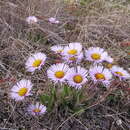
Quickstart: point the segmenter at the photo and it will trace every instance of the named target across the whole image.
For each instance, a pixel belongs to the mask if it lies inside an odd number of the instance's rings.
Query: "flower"
[[[33,85],[32,84],[30,80],[23,79],[18,82],[17,83],[17,84],[12,87],[11,90],[10,94],[11,98],[16,100],[17,101],[23,100],[25,97],[31,95],[30,91],[31,91]]]
[[[97,47],[90,47],[89,49],[85,51],[85,53],[87,60],[97,63],[105,61],[108,57],[108,53],[104,51],[104,49]],[[109,56],[109,58],[110,58],[110,57]]]
[[[106,61],[109,63],[113,63],[113,61],[114,61],[112,57],[108,56],[107,56],[105,60]]]
[[[77,89],[80,89],[82,86],[83,85],[86,83],[87,79],[88,78],[86,78],[88,74],[86,73],[89,72],[85,69],[79,66],[78,65],[75,69],[74,67],[70,69],[67,79],[68,80],[68,84],[73,87]]]
[[[59,54],[63,52],[64,47],[60,45],[55,45],[51,47],[51,50],[54,51],[54,52]]]
[[[45,113],[47,108],[45,108],[47,107],[43,105],[38,102],[34,105],[34,104],[29,105],[29,107],[27,109],[30,114],[34,116],[37,115],[41,115]]]
[[[68,56],[63,56],[63,60],[68,63],[74,63],[72,62],[79,63],[82,61],[83,57],[83,53],[81,52],[79,55],[75,56],[70,56],[72,57]]]
[[[130,75],[127,71],[120,67],[116,65],[114,65],[113,67],[112,65],[111,71],[114,75],[120,78],[120,80],[123,79],[129,79],[130,77]]]
[[[37,17],[33,16],[30,16],[26,18],[27,23],[29,24],[33,24],[38,22],[38,21]]]
[[[56,83],[60,82],[62,82],[60,83],[65,82],[65,80],[66,80],[69,69],[69,66],[63,63],[57,63],[59,64],[55,64],[51,66],[50,67],[47,71],[48,78],[49,78]]]
[[[40,70],[43,64],[44,66],[46,59],[46,55],[43,53],[39,52],[37,53],[36,53],[29,57],[25,64],[25,66],[27,70],[27,71],[32,72],[33,72],[37,69],[39,69]]]
[[[62,54],[63,56],[67,56],[70,57],[79,55],[82,51],[82,47],[81,43],[74,42],[76,43],[69,43],[69,45],[65,47]]]
[[[52,17],[50,17],[49,20],[50,23],[55,24],[59,24],[59,22],[56,18]]]
[[[105,68],[102,66],[96,66],[98,65],[91,67],[89,71],[90,76],[95,83],[97,82],[101,82],[105,85],[109,85],[110,82],[112,78],[112,75],[110,71],[108,71],[110,70]]]

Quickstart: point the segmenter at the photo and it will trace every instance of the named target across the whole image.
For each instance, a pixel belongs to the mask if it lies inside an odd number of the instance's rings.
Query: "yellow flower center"
[[[41,110],[37,108],[32,111],[36,113],[42,112],[41,111]]]
[[[80,83],[84,80],[83,79],[81,75],[75,75],[73,78],[74,82],[76,83]]]
[[[34,61],[32,66],[35,67],[39,67],[42,61],[43,60],[38,59]]]
[[[76,61],[77,58],[73,57],[70,57],[69,60],[74,61]]]
[[[26,88],[21,88],[18,92],[19,97],[20,96],[23,96],[27,93],[28,89]]]
[[[57,53],[60,53],[64,50],[60,49],[62,50],[57,50]]]
[[[104,74],[100,73],[96,73],[98,74],[95,74],[95,76],[97,80],[101,80],[101,79],[105,80],[105,78]]]
[[[91,55],[92,59],[97,60],[99,60],[101,57],[101,55],[97,53],[94,53]]]
[[[109,69],[112,68],[113,64],[108,64],[105,66]]]
[[[121,72],[114,72],[120,76],[121,76],[125,75]]]
[[[59,78],[60,79],[64,77],[65,73],[62,71],[59,71],[55,72],[56,79],[57,78]]]
[[[69,54],[73,55],[77,54],[77,50],[75,49],[71,49],[73,50],[69,50],[68,53]]]

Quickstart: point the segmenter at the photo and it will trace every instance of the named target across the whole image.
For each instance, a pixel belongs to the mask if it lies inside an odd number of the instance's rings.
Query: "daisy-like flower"
[[[125,70],[122,68],[118,66],[114,65],[111,69],[111,72],[116,76],[120,78],[120,80],[125,79],[129,79],[130,78],[130,74]]]
[[[34,116],[36,115],[40,115],[45,114],[47,108],[45,108],[47,107],[37,102],[34,106],[34,104],[29,105],[29,108],[28,106],[27,110],[29,113],[30,114]]]
[[[17,101],[23,100],[25,97],[31,95],[30,91],[31,91],[33,85],[32,84],[30,80],[23,79],[18,82],[17,83],[17,84],[12,87],[10,94],[11,98],[16,100]]]
[[[55,24],[59,24],[59,20],[55,19],[57,18],[51,17],[50,16],[49,21],[50,23]]]
[[[75,56],[70,56],[72,57],[68,56],[63,56],[63,60],[68,63],[74,63],[72,62],[79,63],[82,61],[83,57],[83,53],[81,52],[79,55]]]
[[[37,53],[36,53],[29,57],[25,64],[25,66],[27,70],[27,71],[32,72],[33,72],[37,69],[39,69],[40,70],[43,64],[44,66],[46,59],[46,55],[43,53],[39,52]]]
[[[55,45],[50,48],[50,49],[57,54],[61,54],[63,51],[64,47],[60,45]]]
[[[95,66],[90,68],[89,73],[92,79],[95,83],[97,82],[101,82],[105,85],[109,85],[110,82],[112,78],[112,75],[110,71],[108,70],[110,69],[107,69],[102,66],[96,66],[98,65]]]
[[[82,47],[81,43],[74,42],[76,43],[69,43],[69,45],[64,48],[62,55],[65,56],[69,56],[70,57],[79,55],[82,51]]]
[[[69,68],[69,66],[63,63],[57,63],[59,64],[55,64],[50,67],[47,71],[48,78],[49,78],[56,83],[61,82],[59,83],[65,82],[66,79],[68,74]]]
[[[97,47],[91,47],[87,50],[86,51],[85,53],[87,60],[97,63],[105,61],[108,57],[108,53],[104,51],[104,49]]]
[[[33,24],[38,22],[38,20],[36,16],[30,16],[26,18],[27,23],[29,24]]]
[[[67,79],[68,80],[68,84],[73,87],[77,89],[80,89],[87,81],[87,77],[88,73],[86,72],[89,72],[85,69],[79,66],[78,65],[75,69],[74,67],[70,69]]]

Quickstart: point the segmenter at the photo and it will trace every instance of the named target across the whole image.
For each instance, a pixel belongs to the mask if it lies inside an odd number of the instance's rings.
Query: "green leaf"
[[[51,88],[50,93],[50,95],[46,94],[44,94],[40,96],[40,101],[41,99],[42,104],[46,105],[48,109],[48,111],[51,111],[55,105],[54,105],[56,101],[56,92],[55,88]]]
[[[63,98],[64,97],[69,96],[71,91],[70,87],[66,86],[65,85],[61,94]]]
[[[81,91],[79,91],[77,95],[77,103],[79,104],[83,98],[83,95]]]
[[[41,99],[42,104],[48,105],[48,104],[50,101],[50,96],[46,94],[40,96],[40,101]]]

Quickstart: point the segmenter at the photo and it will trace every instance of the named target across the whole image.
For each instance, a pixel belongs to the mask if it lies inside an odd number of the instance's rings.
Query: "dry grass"
[[[117,63],[127,69],[130,67],[127,55],[129,48],[120,46],[123,41],[130,41],[130,6],[127,2],[117,1],[94,0],[94,1],[87,0],[86,4],[81,5],[77,2],[68,3],[58,0],[52,1],[54,0],[0,0],[0,73],[0,121],[0,129],[3,130],[9,129],[13,130],[17,129],[22,130],[59,130],[109,130],[125,130],[130,129],[130,104],[129,95],[121,89],[119,92],[113,92],[110,94],[114,97],[114,101],[106,98],[102,101],[87,107],[85,112],[79,116],[78,115],[79,113],[70,114],[66,113],[61,113],[56,109],[42,117],[38,118],[34,118],[26,114],[26,108],[28,104],[39,100],[39,94],[41,94],[49,91],[49,86],[45,71],[51,62],[55,63],[53,57],[50,62],[48,62],[44,69],[40,72],[31,75],[25,71],[25,62],[27,58],[31,53],[41,51],[52,57],[49,50],[50,45],[61,44],[66,45],[66,43],[78,41],[77,42],[82,42],[85,47],[98,46],[105,48],[111,55]],[[27,98],[24,102],[16,103],[9,98],[8,93],[13,85],[22,78],[31,79],[34,84],[33,92],[35,96]],[[40,20],[38,24],[33,26],[30,26],[26,23],[25,18],[30,15],[36,15]],[[47,20],[52,16],[56,16],[61,21],[60,25],[50,25]],[[122,124],[118,125],[117,123],[121,118]]]

